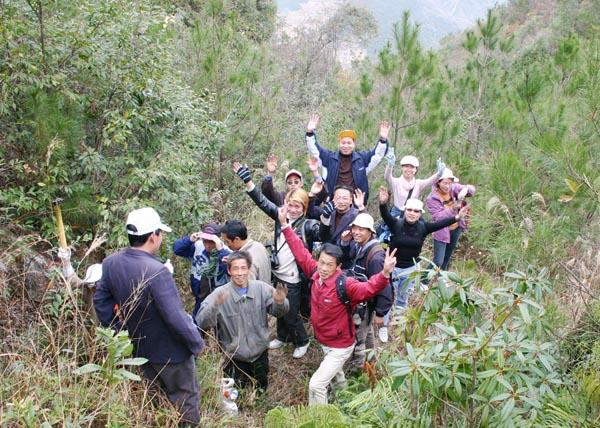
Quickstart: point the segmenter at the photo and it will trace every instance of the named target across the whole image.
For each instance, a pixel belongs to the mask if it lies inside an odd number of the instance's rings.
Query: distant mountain
[[[404,10],[409,10],[413,21],[421,24],[421,42],[428,47],[437,47],[441,39],[451,33],[461,31],[473,25],[480,18],[484,18],[487,10],[498,4],[506,3],[506,0],[369,0],[351,0],[352,3],[370,10],[379,24],[378,35],[367,48],[370,53],[375,52],[393,37],[392,28],[393,23],[401,20]],[[321,8],[325,11],[331,8],[331,3],[339,3],[339,0],[277,0],[278,12],[284,19],[290,14],[294,21],[302,21],[301,17],[305,12],[313,14]],[[294,25],[288,21],[287,25]]]

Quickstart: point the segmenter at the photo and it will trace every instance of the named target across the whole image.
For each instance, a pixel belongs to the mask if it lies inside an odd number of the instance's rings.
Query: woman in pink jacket
[[[458,180],[450,169],[445,168],[426,200],[426,206],[434,221],[438,221],[445,218],[455,216],[462,206],[466,205],[465,198],[472,196],[476,190],[473,185],[464,185],[458,184]],[[466,230],[467,226],[466,221],[462,220],[461,221],[433,233],[433,261],[436,266],[443,270],[447,270],[453,253],[457,245],[460,236],[463,230]]]

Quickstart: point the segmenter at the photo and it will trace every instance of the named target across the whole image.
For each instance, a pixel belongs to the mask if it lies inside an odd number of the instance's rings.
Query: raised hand
[[[392,167],[394,166],[396,161],[396,157],[394,152],[394,148],[393,147],[389,147],[387,152],[385,156],[388,166]]]
[[[333,201],[329,201],[323,206],[322,211],[322,216],[325,218],[329,218],[335,209]]]
[[[238,177],[246,184],[251,181],[252,181],[252,177],[250,172],[247,166],[243,166],[238,162],[237,161],[233,163],[233,170]]]
[[[390,131],[391,125],[388,121],[385,120],[380,123],[379,130],[379,135],[381,140],[387,140]]]
[[[225,303],[229,296],[229,291],[222,291],[217,294],[214,300],[214,305],[218,307]]]
[[[446,167],[445,163],[443,162],[441,158],[438,158],[436,163],[437,171],[437,175],[440,176],[441,176],[443,172]]]
[[[313,196],[318,194],[322,191],[324,186],[324,182],[322,181],[315,181],[311,186],[310,193],[309,191],[309,196]]]
[[[395,254],[397,249],[396,248],[392,251],[390,251],[389,247],[386,251],[383,269],[382,273],[387,277],[390,277],[391,274],[396,265],[396,261]]]
[[[277,158],[273,153],[269,154],[266,160],[265,167],[267,171],[270,175],[272,175],[276,172],[278,164],[278,162]]]
[[[283,304],[285,300],[288,293],[288,289],[287,286],[283,285],[282,283],[278,283],[274,289],[273,287],[272,295],[274,302],[278,304]]]
[[[278,217],[282,228],[288,225],[287,215],[288,211],[287,204],[284,204],[284,205],[278,208]]]
[[[314,132],[318,125],[320,118],[319,114],[314,113],[316,114],[311,114],[306,130],[309,134],[310,133]]]
[[[195,232],[190,235],[190,240],[191,242],[195,242],[199,240],[202,232]]]
[[[341,237],[341,241],[346,242],[348,242],[352,240],[352,234],[351,230],[346,230],[342,232]]]
[[[380,204],[384,204],[388,202],[389,198],[389,194],[388,190],[385,186],[381,186],[379,189],[379,194],[378,192],[379,200]]]
[[[459,193],[457,196],[457,198],[459,201],[463,201],[466,197],[468,193],[468,188],[465,186]]]
[[[354,193],[353,197],[353,201],[355,206],[359,211],[363,211],[365,208],[364,203],[365,195],[363,191],[357,188]]]

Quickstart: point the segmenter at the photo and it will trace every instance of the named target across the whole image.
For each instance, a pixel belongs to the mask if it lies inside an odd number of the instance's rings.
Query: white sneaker
[[[284,344],[284,342],[283,342],[278,339],[274,339],[269,342],[268,348],[271,350],[277,349],[281,348]]]
[[[388,337],[388,328],[386,327],[381,327],[378,332],[378,336],[381,342],[383,343],[387,343],[389,338]]]
[[[306,353],[309,346],[309,343],[305,344],[307,345],[296,347],[294,350],[293,354],[293,358],[298,359],[303,357]]]

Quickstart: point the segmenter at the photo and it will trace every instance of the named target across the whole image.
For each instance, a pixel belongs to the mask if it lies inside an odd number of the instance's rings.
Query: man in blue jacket
[[[164,391],[168,397],[179,409],[183,423],[195,425],[199,423],[200,417],[198,406],[200,395],[196,374],[195,358],[205,346],[198,330],[191,318],[184,310],[171,273],[156,256],[162,243],[164,232],[171,232],[170,228],[162,223],[158,213],[152,208],[143,208],[130,212],[127,221],[127,230],[130,246],[106,258],[102,264],[102,276],[94,297],[94,306],[101,326],[127,329],[134,345],[135,356],[145,358],[149,361],[142,366],[145,377]]]
[[[390,128],[389,122],[381,121],[379,131],[379,140],[373,149],[365,151],[355,151],[355,145],[357,136],[354,130],[343,130],[338,134],[339,151],[328,150],[317,143],[315,131],[320,119],[319,114],[312,114],[307,125],[305,138],[310,155],[319,158],[323,177],[328,192],[331,196],[337,186],[347,186],[353,189],[359,189],[365,194],[364,203],[368,202],[369,188],[367,175],[375,168],[386,154],[388,147],[388,136]]]

